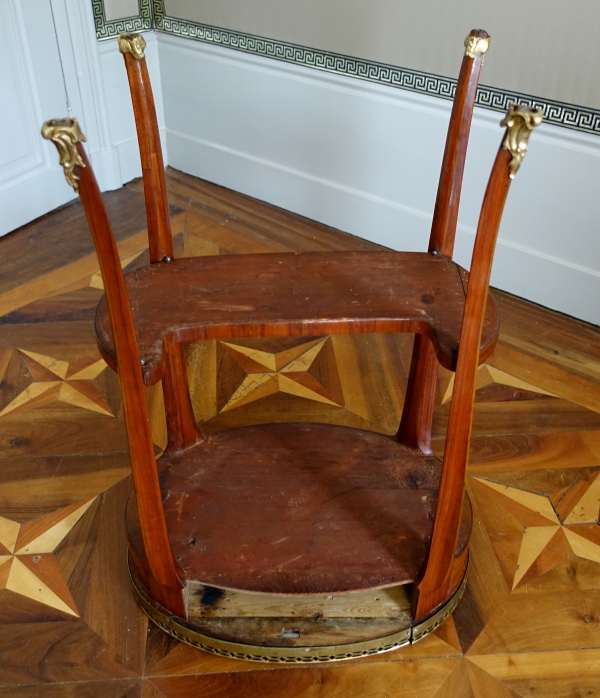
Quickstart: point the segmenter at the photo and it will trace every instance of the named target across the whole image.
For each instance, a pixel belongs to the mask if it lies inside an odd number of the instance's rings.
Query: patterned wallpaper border
[[[144,30],[153,28],[164,33],[204,42],[329,72],[446,99],[453,99],[456,83],[455,79],[294,44],[172,17],[165,14],[164,0],[139,0],[140,16],[108,23],[104,21],[103,0],[92,0],[98,38],[103,39],[114,37],[122,31]],[[600,135],[600,110],[566,103],[480,84],[475,105],[504,113],[511,102],[526,103],[543,109],[547,123],[594,134]]]
[[[107,21],[103,0],[91,0],[92,4],[96,33],[98,40],[104,40],[117,37],[123,32],[146,31],[154,29],[152,0],[138,0],[138,14],[133,16],[111,21]]]

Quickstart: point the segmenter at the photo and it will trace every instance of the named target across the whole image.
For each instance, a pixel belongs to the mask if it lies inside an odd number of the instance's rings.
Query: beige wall
[[[128,17],[137,16],[139,12],[138,0],[104,0],[104,6],[106,18],[107,21],[112,21]]]
[[[483,28],[492,35],[492,45],[482,73],[482,84],[600,109],[600,40],[596,31],[600,25],[600,0],[453,0],[247,0],[165,0],[166,13],[171,16],[299,44],[453,77],[458,75],[463,39],[471,28]]]

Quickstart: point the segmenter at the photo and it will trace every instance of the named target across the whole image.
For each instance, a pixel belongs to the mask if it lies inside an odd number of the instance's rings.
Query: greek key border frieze
[[[107,23],[104,18],[103,0],[92,0],[98,38],[105,39],[116,36],[120,33],[154,28],[160,32],[224,47],[320,70],[450,100],[455,96],[456,80],[446,77],[281,41],[172,17],[166,14],[163,0],[139,0],[140,16]],[[545,123],[556,125],[584,132],[600,135],[600,110],[537,97],[527,94],[481,85],[477,92],[476,106],[501,112],[506,112],[510,104],[516,102],[540,108],[544,111]]]
[[[138,0],[138,14],[130,17],[122,18],[117,20],[107,21],[105,11],[103,0],[91,0],[96,31],[97,40],[105,40],[117,37],[122,33],[126,32],[147,31],[153,29],[153,15],[152,0]]]

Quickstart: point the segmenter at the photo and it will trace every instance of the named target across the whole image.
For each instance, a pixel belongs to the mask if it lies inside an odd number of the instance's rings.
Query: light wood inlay
[[[18,594],[34,600],[40,603],[62,611],[70,615],[78,617],[77,611],[64,582],[58,584],[61,594],[44,582],[40,573],[46,576],[61,574],[55,569],[44,569],[44,558],[39,555],[39,560],[34,563],[39,567],[39,574],[34,573],[27,564],[18,557],[13,558],[11,568],[5,588]]]
[[[20,524],[19,523],[0,516],[0,544],[10,553],[12,553],[16,544],[20,528]]]
[[[72,505],[46,517],[27,523],[22,526],[16,546],[16,554],[20,555],[52,552],[84,514],[94,501],[93,497],[86,502]]]
[[[517,587],[519,583],[529,570],[532,565],[537,559],[546,546],[557,533],[560,529],[554,526],[544,526],[540,527],[532,527],[526,528],[523,534],[520,551],[513,583],[513,589]]]
[[[554,510],[551,504],[547,498],[527,491],[512,487],[505,486],[491,481],[479,479],[481,482],[487,486],[520,504],[552,522],[558,523],[558,519]]]

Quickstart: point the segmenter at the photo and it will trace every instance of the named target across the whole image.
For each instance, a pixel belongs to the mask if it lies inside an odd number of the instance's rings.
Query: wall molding
[[[104,40],[116,37],[123,32],[133,32],[148,31],[154,28],[153,21],[153,8],[150,0],[138,0],[138,14],[133,16],[111,21],[107,21],[103,0],[91,0],[92,4],[94,21],[98,40]]]
[[[142,31],[153,28],[163,33],[207,43],[341,75],[449,100],[453,99],[456,86],[456,79],[304,46],[173,17],[166,14],[164,0],[139,0],[140,16],[107,23],[104,18],[103,0],[92,0],[98,40],[111,38],[123,31]],[[516,102],[529,104],[543,109],[547,123],[584,132],[600,135],[600,110],[484,85],[480,85],[477,93],[476,106],[505,113],[510,103]]]

